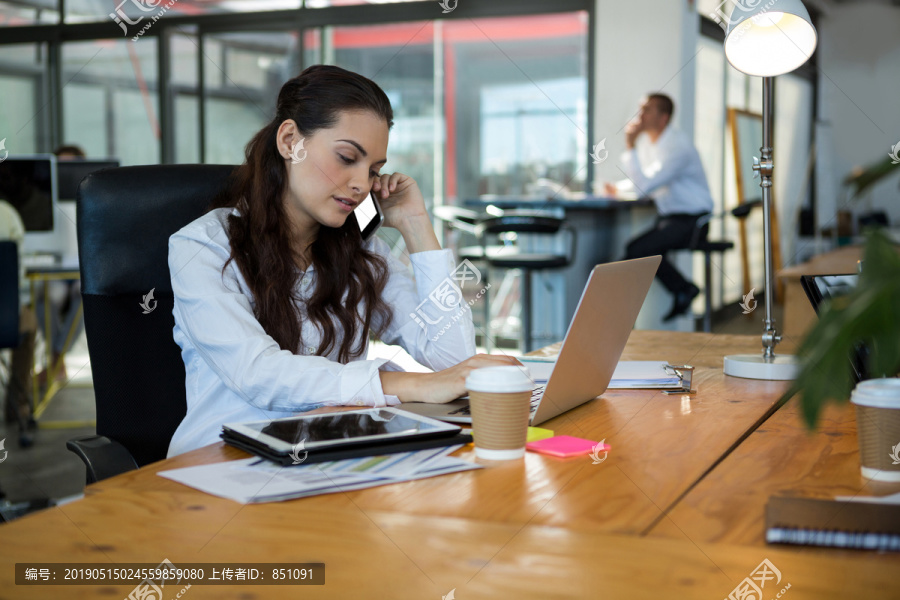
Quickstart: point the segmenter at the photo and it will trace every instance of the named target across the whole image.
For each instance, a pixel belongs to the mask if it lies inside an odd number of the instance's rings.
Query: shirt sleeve
[[[385,243],[378,239],[373,248],[387,259],[389,267],[389,279],[383,296],[391,308],[393,317],[390,326],[380,334],[382,341],[389,344],[399,344],[418,362],[434,370],[449,368],[474,355],[476,351],[474,327],[470,305],[463,297],[462,291],[473,290],[474,302],[487,292],[481,281],[481,273],[467,261],[457,264],[450,249],[427,251],[410,254],[410,260],[414,277],[410,273],[409,268],[390,253]]]
[[[635,147],[623,154],[623,169],[627,176],[631,180],[636,191],[642,196],[651,196],[657,189],[670,184],[677,178],[683,174],[689,165],[691,154],[687,149],[679,148],[678,144],[670,141],[658,149],[658,161],[652,165],[642,165]]]
[[[378,370],[387,360],[361,360],[342,364],[320,356],[303,356],[281,349],[275,340],[267,334],[255,316],[250,300],[250,295],[233,262],[222,272],[229,255],[226,231],[207,222],[207,228],[182,230],[169,238],[169,265],[173,292],[177,342],[180,332],[227,387],[255,407],[270,411],[303,411],[312,408],[312,404],[373,406],[377,407],[400,403],[395,397],[384,397]]]

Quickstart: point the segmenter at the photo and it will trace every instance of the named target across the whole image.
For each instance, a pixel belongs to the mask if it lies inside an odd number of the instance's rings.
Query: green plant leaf
[[[780,400],[785,401],[797,394],[801,393],[801,410],[808,427],[813,428],[823,407],[830,401],[847,402],[854,385],[853,371],[850,359],[859,343],[864,343],[870,351],[866,366],[869,377],[895,376],[900,370],[900,252],[881,231],[874,230],[868,234],[864,254],[864,267],[857,286],[852,292],[825,304],[820,312],[819,319],[798,347],[799,375]]]

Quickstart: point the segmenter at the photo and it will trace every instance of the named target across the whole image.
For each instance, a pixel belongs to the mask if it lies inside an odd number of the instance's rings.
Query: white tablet
[[[224,424],[223,429],[269,447],[276,453],[290,453],[302,441],[304,450],[317,450],[371,443],[375,444],[434,436],[445,436],[460,432],[460,427],[390,407],[291,417],[259,422]]]

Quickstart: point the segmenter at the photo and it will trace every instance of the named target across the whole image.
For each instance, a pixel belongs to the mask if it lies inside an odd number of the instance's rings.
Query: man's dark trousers
[[[627,246],[625,259],[641,258],[654,255],[662,255],[662,260],[658,269],[656,276],[670,293],[689,292],[693,286],[668,260],[665,253],[670,250],[686,249],[690,247],[697,221],[704,214],[681,214],[659,215],[651,229],[630,241]]]

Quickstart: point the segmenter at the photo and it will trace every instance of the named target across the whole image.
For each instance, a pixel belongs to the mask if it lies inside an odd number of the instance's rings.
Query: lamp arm
[[[773,250],[772,223],[773,200],[772,196],[773,150],[774,92],[774,81],[772,77],[763,77],[763,143],[759,163],[753,167],[760,175],[762,192],[764,223],[765,283],[765,331],[762,336],[763,356],[767,359],[774,359],[774,347],[781,341],[781,336],[777,334],[773,312],[775,281]]]

